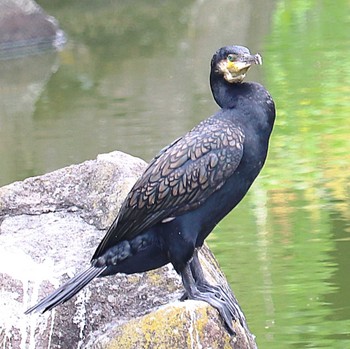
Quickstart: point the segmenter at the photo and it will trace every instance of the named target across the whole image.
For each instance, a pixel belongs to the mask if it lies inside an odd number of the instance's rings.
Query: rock
[[[29,0],[2,0],[0,3],[0,59],[4,59],[36,53],[39,51],[61,47],[66,41],[64,33],[59,27],[57,21],[52,17],[47,15],[36,2]]]
[[[146,165],[143,161],[120,152],[100,155],[94,160],[67,167],[42,176],[31,178],[0,188],[0,305],[0,343],[2,348],[180,348],[256,348],[255,342],[246,325],[234,324],[237,334],[235,338],[228,335],[216,310],[205,303],[193,301],[178,302],[183,291],[179,277],[169,265],[154,271],[126,276],[122,274],[95,280],[70,301],[44,314],[23,315],[26,309],[51,292],[66,280],[87,266],[96,247],[116,215],[123,199]],[[205,246],[201,251],[200,257],[205,270],[215,283],[219,283],[229,291],[227,283],[210,251]]]

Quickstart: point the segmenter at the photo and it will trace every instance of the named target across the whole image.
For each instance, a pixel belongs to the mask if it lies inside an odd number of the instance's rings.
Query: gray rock
[[[31,54],[51,48],[57,48],[63,45],[66,40],[64,33],[59,27],[58,22],[52,17],[47,15],[35,1],[29,0],[2,0],[0,3],[0,59],[9,58]]]
[[[203,348],[256,348],[254,339],[247,329],[236,323],[237,338],[230,338],[224,329],[217,312],[205,303],[192,301],[180,302],[178,300],[183,290],[178,276],[170,265],[151,272],[127,276],[122,274],[95,280],[70,301],[44,314],[24,315],[25,310],[88,265],[95,248],[116,215],[123,199],[146,165],[143,161],[120,152],[100,155],[94,160],[67,167],[42,176],[31,178],[0,188],[0,343],[2,348]],[[205,247],[201,256],[205,269],[215,282],[228,286],[209,250]]]

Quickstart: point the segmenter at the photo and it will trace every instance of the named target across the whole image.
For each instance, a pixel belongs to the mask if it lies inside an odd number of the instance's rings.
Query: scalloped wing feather
[[[233,174],[240,162],[243,154],[244,134],[242,130],[231,123],[224,120],[209,118],[201,123],[183,137],[178,139],[160,152],[151,162],[148,167],[132,188],[124,202],[116,219],[108,231],[95,253],[93,259],[98,258],[109,248],[124,239],[131,239],[143,231],[169,217],[175,217],[198,207],[209,198],[211,194],[221,188],[229,177]]]

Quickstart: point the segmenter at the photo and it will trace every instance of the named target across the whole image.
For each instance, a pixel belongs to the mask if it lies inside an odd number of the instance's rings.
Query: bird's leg
[[[198,248],[194,252],[193,257],[190,262],[191,273],[192,273],[194,279],[198,289],[205,292],[209,292],[214,293],[215,296],[220,299],[225,300],[229,298],[234,301],[232,295],[227,294],[224,288],[219,285],[211,285],[206,279],[198,257]],[[188,297],[186,291],[180,300],[186,300]]]
[[[194,278],[191,269],[189,261],[186,266],[182,272],[181,271],[182,280],[188,299],[199,300],[205,301],[218,310],[220,314],[223,319],[228,331],[232,335],[236,335],[232,325],[232,321],[234,318],[231,313],[231,312],[223,300],[218,298],[211,292],[203,292],[198,289]]]
[[[197,286],[198,287],[203,290],[206,288],[208,289],[212,286],[206,281],[203,270],[200,264],[198,256],[198,249],[195,249],[193,256],[190,262],[189,261],[190,264],[191,272]],[[182,301],[188,299],[187,291],[185,291],[185,292],[180,299]],[[220,298],[220,295],[219,297],[216,298]]]
[[[232,292],[228,292],[225,288],[220,285],[211,285],[206,279],[201,265],[199,260],[198,253],[198,249],[196,249],[194,253],[193,257],[190,263],[191,272],[195,281],[198,290],[202,292],[210,293],[217,298],[221,300],[225,303],[231,314],[232,318],[239,320],[242,326],[244,327],[246,322],[244,315],[242,311],[239,306],[237,301],[233,295]]]

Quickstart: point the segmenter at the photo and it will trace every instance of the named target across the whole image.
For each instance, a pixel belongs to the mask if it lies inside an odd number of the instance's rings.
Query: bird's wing
[[[183,137],[176,140],[169,146],[163,149],[151,162],[143,174],[134,185],[124,202],[116,219],[107,232],[92,258],[95,259],[102,255],[106,250],[122,240],[131,239],[141,232],[169,217],[175,217],[200,206],[213,192],[217,191],[234,172],[240,162],[243,152],[244,134],[241,128],[237,127],[223,120],[213,119],[206,119]]]

